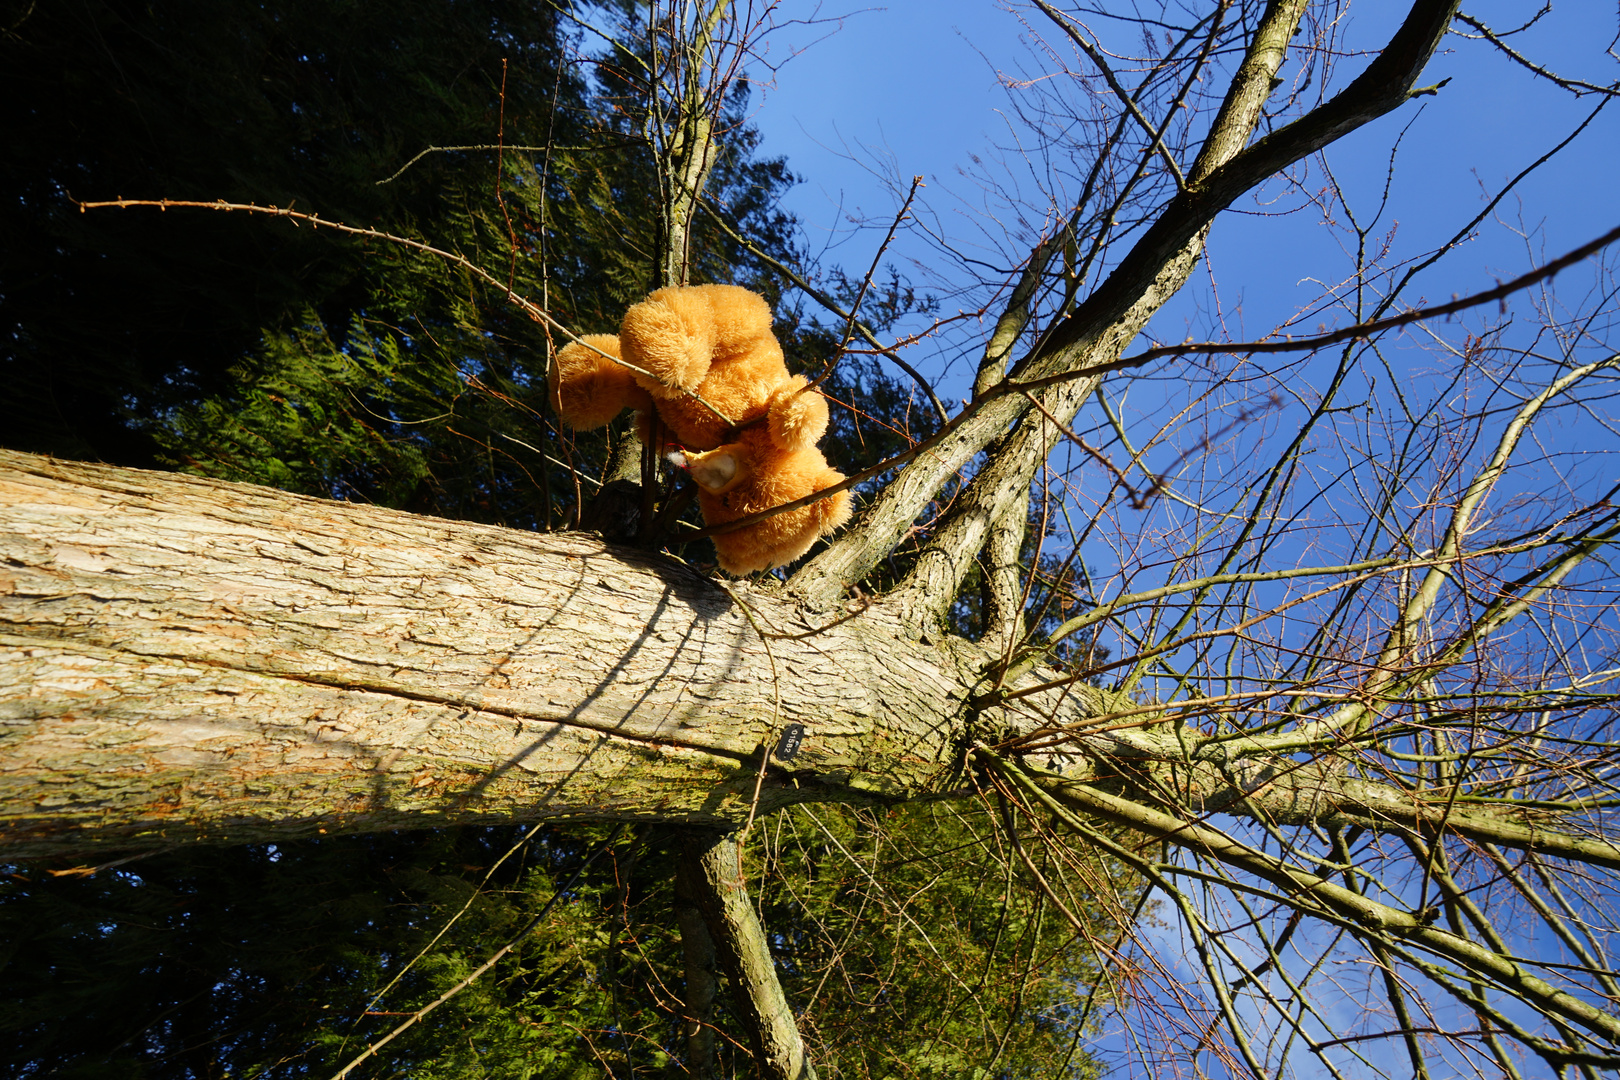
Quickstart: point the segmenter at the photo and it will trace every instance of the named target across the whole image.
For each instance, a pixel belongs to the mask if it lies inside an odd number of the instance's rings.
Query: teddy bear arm
[[[613,361],[620,355],[619,339],[613,335],[587,335],[558,351],[547,378],[551,402],[564,423],[577,430],[590,430],[605,425],[626,408],[647,411],[653,405],[650,396],[638,386],[632,372]]]
[[[730,285],[703,285],[692,288],[703,293],[709,303],[714,333],[714,348],[718,355],[753,349],[764,342],[776,347],[776,339],[771,332],[772,313],[768,303],[762,296],[742,286]],[[776,357],[779,362],[782,354],[777,346]]]

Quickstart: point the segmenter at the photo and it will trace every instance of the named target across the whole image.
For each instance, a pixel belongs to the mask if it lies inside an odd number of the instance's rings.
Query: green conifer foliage
[[[187,849],[86,875],[15,866],[0,893],[0,1076],[175,1078],[326,1076],[457,983],[517,933],[611,833],[606,827],[547,829],[486,828],[334,838],[268,846]],[[909,805],[887,813],[833,806],[797,809],[759,827],[749,861],[787,993],[801,1017],[823,1076],[1088,1077],[1095,1063],[1079,1048],[1095,1021],[1076,1007],[1099,977],[1095,951],[1048,901],[1028,890],[981,807]],[[360,1068],[356,1077],[664,1077],[679,1064],[682,960],[671,911],[672,864],[661,827],[621,833],[512,953]],[[749,1075],[745,1042],[723,999],[718,1014],[722,1075]],[[1090,926],[1105,927],[1099,902],[1070,897]],[[1118,884],[1098,861],[1097,896],[1109,896]]]
[[[561,341],[463,268],[415,250],[241,213],[136,209],[79,213],[71,198],[215,199],[289,206],[425,242],[466,257],[579,333],[609,331],[654,282],[654,173],[611,62],[585,56],[552,5],[489,0],[403,0],[399,3],[75,0],[33,7],[0,42],[0,113],[12,138],[0,160],[0,381],[10,388],[0,440],[19,448],[169,467],[320,495],[533,529],[567,524],[605,464],[605,441],[557,429],[544,400],[546,360]],[[193,1079],[325,1076],[458,983],[557,897],[545,920],[501,962],[358,1069],[355,1077],[658,1077],[680,1074],[682,955],[671,907],[672,846],[659,826],[620,833],[575,884],[557,894],[611,830],[467,829],[170,852],[86,874],[59,864],[0,867],[0,1075]],[[822,1076],[1087,1076],[1075,991],[1096,979],[1094,952],[1013,873],[985,818],[993,803],[960,810],[915,805],[889,813],[828,806],[758,823],[748,856],[788,995],[801,1009]],[[933,428],[933,408],[871,356],[842,356],[822,386],[835,401],[828,456],[848,472],[887,458]],[[744,85],[730,97],[708,196],[724,220],[785,263],[804,265],[793,222],[776,203],[793,178],[782,161],[759,160]],[[699,216],[693,280],[747,283],[771,299],[790,367],[817,377],[837,354],[844,327],[815,318],[785,280],[709,216]],[[862,318],[877,328],[929,305],[894,277],[866,293]],[[746,1037],[721,1000],[718,1022],[724,1075],[747,1075]],[[848,308],[859,287],[830,269],[821,286]],[[488,145],[508,149],[433,152],[400,169],[426,147]]]
[[[8,151],[0,157],[0,184],[9,196],[0,207],[0,322],[0,375],[10,388],[6,442],[14,446],[149,464],[153,450],[145,423],[165,410],[231,386],[231,368],[270,329],[284,329],[312,305],[340,332],[371,299],[376,252],[320,230],[272,227],[239,215],[139,211],[80,213],[73,201],[116,197],[220,199],[295,206],[333,219],[405,226],[443,214],[448,161],[430,159],[392,185],[375,184],[421,147],[495,133],[502,59],[511,65],[508,96],[523,101],[564,139],[578,121],[579,84],[559,62],[554,11],[544,6],[484,1],[378,5],[293,2],[265,5],[179,0],[148,4],[84,0],[27,7],[0,42],[0,102]]]

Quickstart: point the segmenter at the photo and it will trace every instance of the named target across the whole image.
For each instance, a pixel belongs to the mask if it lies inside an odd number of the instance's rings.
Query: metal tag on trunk
[[[805,728],[803,724],[790,724],[784,729],[775,752],[777,758],[785,761],[790,760],[798,754],[802,744]]]

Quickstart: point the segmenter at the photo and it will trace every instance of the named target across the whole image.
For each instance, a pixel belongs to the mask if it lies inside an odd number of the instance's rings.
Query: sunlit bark
[[[1313,108],[1271,100],[1293,57],[1337,47],[1300,33],[1313,9],[1303,0],[1204,6],[1160,46],[1153,20],[1133,77],[1076,13],[1036,0],[1045,31],[1085,60],[1088,115],[1077,202],[1033,209],[1046,228],[986,291],[972,398],[938,430],[905,454],[855,524],[778,588],[707,580],[672,558],[573,534],[516,533],[188,478],[0,455],[0,844],[8,855],[73,854],[462,822],[637,818],[686,825],[680,917],[688,941],[690,1070],[713,1067],[707,1024],[717,959],[734,980],[759,1065],[770,1076],[813,1076],[725,831],[794,802],[996,797],[1040,896],[1060,897],[1017,836],[1031,829],[1061,866],[1102,850],[1164,899],[1188,945],[1179,969],[1133,917],[1134,960],[1164,991],[1143,1050],[1151,1069],[1215,1058],[1233,1074],[1276,1075],[1299,1046],[1333,1075],[1360,1075],[1359,1040],[1393,1039],[1414,1076],[1450,1052],[1513,1076],[1532,1057],[1550,1072],[1620,1068],[1620,921],[1614,917],[1616,602],[1605,562],[1620,534],[1614,471],[1581,472],[1596,450],[1547,452],[1515,482],[1524,455],[1562,415],[1600,416],[1614,379],[1612,281],[1569,323],[1542,304],[1550,347],[1428,335],[1444,385],[1427,404],[1377,349],[1411,276],[1465,241],[1488,208],[1422,264],[1393,279],[1368,255],[1370,228],[1352,219],[1354,282],[1322,302],[1353,317],[1310,341],[1193,345],[1200,358],[1322,352],[1317,385],[1294,385],[1301,367],[1176,374],[1187,395],[1144,440],[1098,390],[1174,347],[1125,352],[1197,266],[1212,222],[1241,196],[1408,102],[1454,16],[1524,64],[1507,40],[1445,0],[1416,0],[1381,51]],[[721,2],[651,51],[682,73],[649,93],[647,140],[660,155],[663,284],[683,282],[725,71],[713,46],[732,10]],[[1350,970],[1385,999],[1353,1034],[1336,1031],[1316,995]],[[1099,587],[1079,554],[1045,562],[1029,552],[1062,517],[1070,544],[1107,532],[1117,566]],[[1106,495],[1040,493],[1038,480],[1065,443],[1105,470]],[[948,617],[978,566],[983,640],[957,636]],[[1184,481],[1176,472],[1235,430],[1233,460]],[[851,589],[909,543],[890,590],[875,600]],[[797,757],[771,756],[789,724],[806,729]],[[1336,476],[1310,476],[1308,456],[1334,445]],[[1291,409],[1275,436],[1250,433],[1259,416]],[[1614,92],[1530,66],[1568,91]],[[1207,120],[1182,120],[1208,79]],[[1106,634],[1110,653],[1061,654]],[[808,295],[839,312],[829,294],[795,274]],[[1323,205],[1354,215],[1333,182]]]

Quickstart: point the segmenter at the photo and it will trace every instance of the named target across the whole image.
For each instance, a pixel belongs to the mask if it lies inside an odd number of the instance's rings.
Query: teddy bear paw
[[[637,377],[639,383],[655,397],[667,399],[696,391],[709,371],[715,349],[714,321],[705,298],[688,290],[670,288],[656,291],[648,299],[629,308],[621,323],[620,337],[625,359],[647,373]]]

